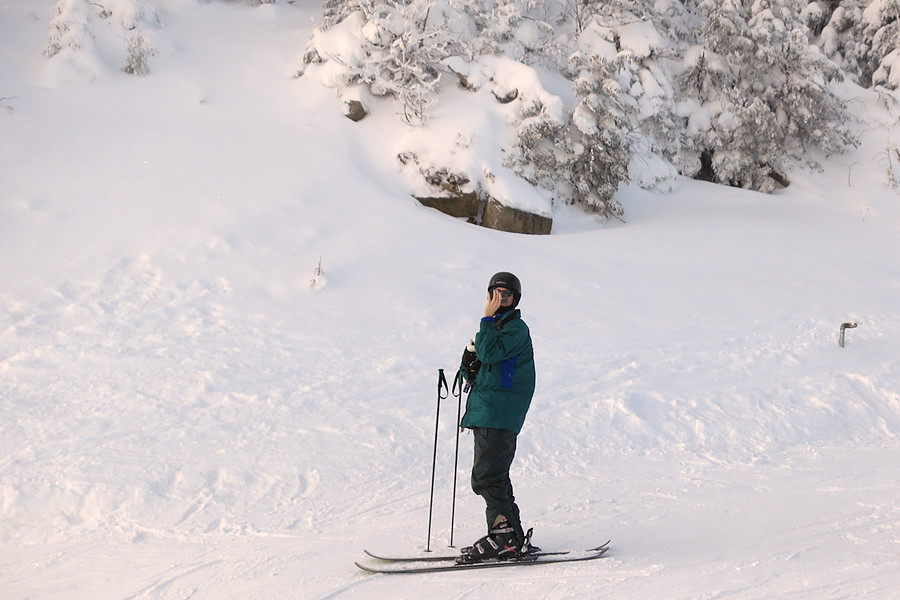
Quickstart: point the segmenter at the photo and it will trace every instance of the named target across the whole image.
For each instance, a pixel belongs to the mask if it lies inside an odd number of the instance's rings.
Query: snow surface
[[[128,76],[101,39],[87,63],[41,58],[54,2],[0,1],[0,578],[3,599],[285,598],[395,600],[399,598],[833,599],[900,597],[899,437],[900,431],[900,205],[896,188],[897,97],[846,87],[864,133],[859,150],[827,160],[824,174],[792,173],[793,186],[770,196],[683,180],[666,193],[622,189],[627,223],[599,221],[572,208],[555,207],[554,235],[528,238],[478,228],[417,205],[408,195],[393,152],[407,127],[389,110],[355,125],[341,115],[341,100],[312,78],[294,79],[317,9],[311,2],[259,6],[168,0],[147,78]],[[398,578],[363,574],[352,565],[365,548],[385,552],[422,552],[426,533],[438,367],[453,373],[463,346],[477,328],[487,280],[495,270],[512,270],[524,281],[523,312],[535,342],[539,384],[512,473],[524,519],[544,549],[585,547],[612,538],[610,557],[593,563]],[[448,552],[456,407],[452,397],[442,403],[432,549]],[[455,536],[457,546],[482,535],[482,503],[467,488],[472,438],[461,436]],[[859,322],[839,348],[839,325]]]

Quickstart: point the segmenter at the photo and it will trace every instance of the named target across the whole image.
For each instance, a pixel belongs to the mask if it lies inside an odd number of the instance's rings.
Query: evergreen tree
[[[830,82],[839,78],[841,73],[808,41],[810,33],[802,16],[802,0],[757,0],[753,2],[734,0],[702,0],[700,7],[706,17],[695,59],[679,78],[680,92],[704,108],[708,121],[688,132],[686,153],[692,153],[715,181],[765,191],[773,190],[777,182],[784,184],[787,165],[797,160],[815,168],[816,163],[808,157],[810,150],[835,152],[854,141],[847,126],[848,115],[844,106],[828,88]],[[681,165],[691,162],[682,156]]]
[[[582,98],[574,112],[562,120],[539,103],[526,105],[529,109],[523,114],[517,132],[517,148],[508,165],[529,182],[549,191],[553,199],[569,203],[581,203],[600,214],[619,216],[623,214],[622,206],[614,197],[620,183],[627,180],[627,167],[630,153],[627,144],[618,134],[622,124],[613,112],[607,111],[598,88],[604,84],[599,79],[586,78],[580,82]]]
[[[863,39],[861,26],[866,5],[870,0],[842,0],[838,2],[816,2],[808,4],[804,11],[804,15],[810,27],[814,40],[825,55],[853,81],[862,85],[869,85],[871,81],[871,71],[866,75],[864,65],[868,55],[867,45]]]
[[[897,89],[900,84],[900,0],[874,0],[864,12],[864,22],[863,39],[870,45],[867,57],[863,64],[865,65],[864,75],[871,71],[871,85],[882,85],[891,89]]]
[[[596,57],[587,71],[591,75],[579,77],[572,86],[580,99],[573,112],[568,143],[572,186],[575,192],[575,199],[588,205],[601,213],[621,217],[623,213],[622,205],[614,198],[620,183],[628,180],[628,166],[632,150],[624,132],[629,128],[626,113],[617,102],[620,88],[610,76],[609,65]]]
[[[816,27],[817,43],[824,53],[853,80],[864,87],[880,85],[896,90],[900,84],[900,0],[837,0],[829,2],[816,2],[809,5],[805,12],[809,21]]]
[[[332,62],[329,74],[339,73],[342,85],[364,84],[375,94],[396,97],[409,123],[422,122],[440,89],[443,73],[453,72],[465,88],[476,91],[493,77],[484,57],[490,55],[563,74],[570,82],[574,102],[564,114],[546,105],[546,98],[516,98],[517,91],[491,82],[492,90],[502,102],[517,101],[516,148],[507,149],[507,164],[522,177],[566,202],[581,202],[607,214],[620,214],[614,195],[620,183],[632,177],[645,186],[677,170],[688,175],[764,191],[786,182],[785,173],[797,162],[813,166],[812,152],[836,152],[853,141],[846,124],[847,112],[828,86],[840,78],[840,70],[809,42],[814,37],[841,64],[871,65],[871,47],[882,53],[892,44],[890,12],[900,0],[875,0],[878,10],[854,0],[591,0],[325,0],[323,22],[314,32],[305,63]],[[336,57],[327,54],[323,35],[338,25],[357,32],[361,51]],[[867,26],[872,43],[865,48],[851,44],[853,35]],[[893,77],[880,62],[882,79]]]

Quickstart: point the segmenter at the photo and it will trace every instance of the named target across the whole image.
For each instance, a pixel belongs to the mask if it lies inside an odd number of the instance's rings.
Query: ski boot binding
[[[492,561],[521,560],[525,547],[530,548],[532,553],[540,550],[530,545],[530,529],[524,540],[520,539],[513,528],[506,520],[502,520],[489,530],[488,535],[483,537],[470,546],[463,548],[460,557],[455,561],[459,564],[466,564]]]

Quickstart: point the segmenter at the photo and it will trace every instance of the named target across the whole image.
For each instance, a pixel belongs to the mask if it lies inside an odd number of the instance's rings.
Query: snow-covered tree
[[[323,0],[322,5],[323,12],[322,21],[320,27],[327,30],[343,21],[349,16],[357,12],[363,12],[364,1],[360,0]]]
[[[304,60],[306,64],[331,61],[337,72],[338,85],[365,84],[375,96],[391,95],[401,103],[406,120],[411,123],[422,123],[427,117],[427,112],[437,93],[445,59],[460,56],[470,59],[474,25],[465,9],[466,3],[455,0],[414,0],[407,2],[392,0],[370,3],[357,0],[336,0],[326,3],[323,23],[313,34]],[[330,32],[341,27],[340,36],[350,35],[358,40],[359,48],[355,51],[339,53],[329,47]]]
[[[483,0],[468,3],[470,12],[477,27],[478,36],[473,41],[473,49],[476,54],[490,54],[501,55],[528,65],[546,65],[552,68],[561,68],[565,62],[565,49],[558,39],[560,30],[565,30],[566,20],[565,7],[563,3],[556,1],[541,2],[533,0]]]
[[[868,59],[865,63],[867,70],[872,69],[871,81],[873,85],[882,85],[891,89],[897,89],[900,85],[900,0],[876,0],[867,7],[864,13],[864,39],[868,42],[871,38],[871,45],[869,49]]]
[[[615,1],[566,3],[566,13],[576,21],[567,29],[559,28],[559,42],[565,46],[568,57],[563,73],[570,81],[575,104],[562,123],[546,119],[525,118],[519,130],[518,144],[521,160],[517,170],[530,181],[539,181],[559,199],[583,204],[606,215],[621,216],[623,207],[614,199],[620,183],[633,179],[642,185],[649,185],[676,172],[667,165],[667,157],[674,154],[680,135],[676,130],[672,83],[663,64],[667,42],[659,31],[668,32],[673,14],[676,22],[682,13],[668,2]]]
[[[617,134],[624,124],[611,112],[607,111],[595,86],[604,84],[597,79],[582,80],[582,99],[573,114],[565,114],[539,101],[522,103],[523,110],[517,129],[517,145],[507,165],[529,182],[548,191],[554,200],[569,203],[581,203],[600,214],[622,216],[622,206],[614,197],[620,183],[627,180],[627,168],[629,157],[628,143]]]
[[[603,213],[621,217],[623,213],[622,205],[614,198],[620,183],[628,180],[628,166],[632,150],[625,134],[629,126],[626,113],[618,103],[621,88],[612,76],[609,64],[599,57],[593,57],[588,66],[574,82],[573,87],[579,98],[572,115],[568,144],[570,159],[571,182],[574,189],[576,199]]]
[[[847,126],[847,111],[828,86],[842,75],[830,58],[840,57],[843,64],[869,65],[871,45],[881,52],[891,46],[892,9],[900,0],[825,0],[378,0],[325,0],[323,20],[310,41],[305,63],[321,65],[325,81],[337,87],[364,85],[374,94],[393,96],[403,108],[408,123],[423,122],[442,85],[455,80],[475,93],[493,77],[484,63],[489,55],[568,78],[571,88],[562,113],[545,98],[515,98],[519,90],[493,91],[502,102],[517,102],[516,147],[504,149],[513,172],[562,201],[581,202],[609,215],[620,214],[614,197],[620,183],[629,179],[648,187],[677,172],[763,191],[772,190],[794,164],[815,165],[812,154],[836,152],[854,141]],[[893,70],[888,52],[871,71],[888,83],[900,70]],[[867,27],[873,44],[864,48],[851,45],[853,33]],[[358,47],[345,44],[348,35],[357,40]],[[873,26],[880,22],[878,44]]]
[[[826,56],[840,68],[851,80],[867,86],[871,80],[871,70],[868,75],[861,75],[866,70],[864,65],[868,55],[868,48],[861,31],[862,16],[866,5],[870,0],[842,0],[838,2],[811,2],[804,10],[803,16],[807,21],[814,41]]]
[[[703,0],[700,5],[706,19],[696,46],[686,53],[685,69],[678,77],[682,114],[687,126],[687,144],[678,162],[682,166],[692,164],[715,181],[769,192],[778,183],[786,183],[785,173],[790,163],[801,162],[813,167],[815,163],[809,156],[811,151],[836,152],[854,141],[847,126],[848,115],[844,106],[828,87],[830,82],[840,78],[840,73],[809,41],[810,33],[803,15],[803,0]]]
[[[897,89],[900,84],[900,0],[835,0],[831,2],[813,2],[805,9],[805,14],[813,26],[817,37],[816,42],[825,54],[854,81],[865,87],[882,85],[890,89]]]

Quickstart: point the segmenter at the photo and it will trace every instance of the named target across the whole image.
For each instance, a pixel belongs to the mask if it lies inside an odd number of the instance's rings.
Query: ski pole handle
[[[446,399],[448,396],[448,384],[443,369],[438,369],[439,372],[438,377],[438,381],[437,385],[438,389],[438,399]]]
[[[454,382],[452,388],[452,395],[455,397],[461,397],[463,391],[463,386],[465,381],[461,367],[457,372],[454,378]]]

